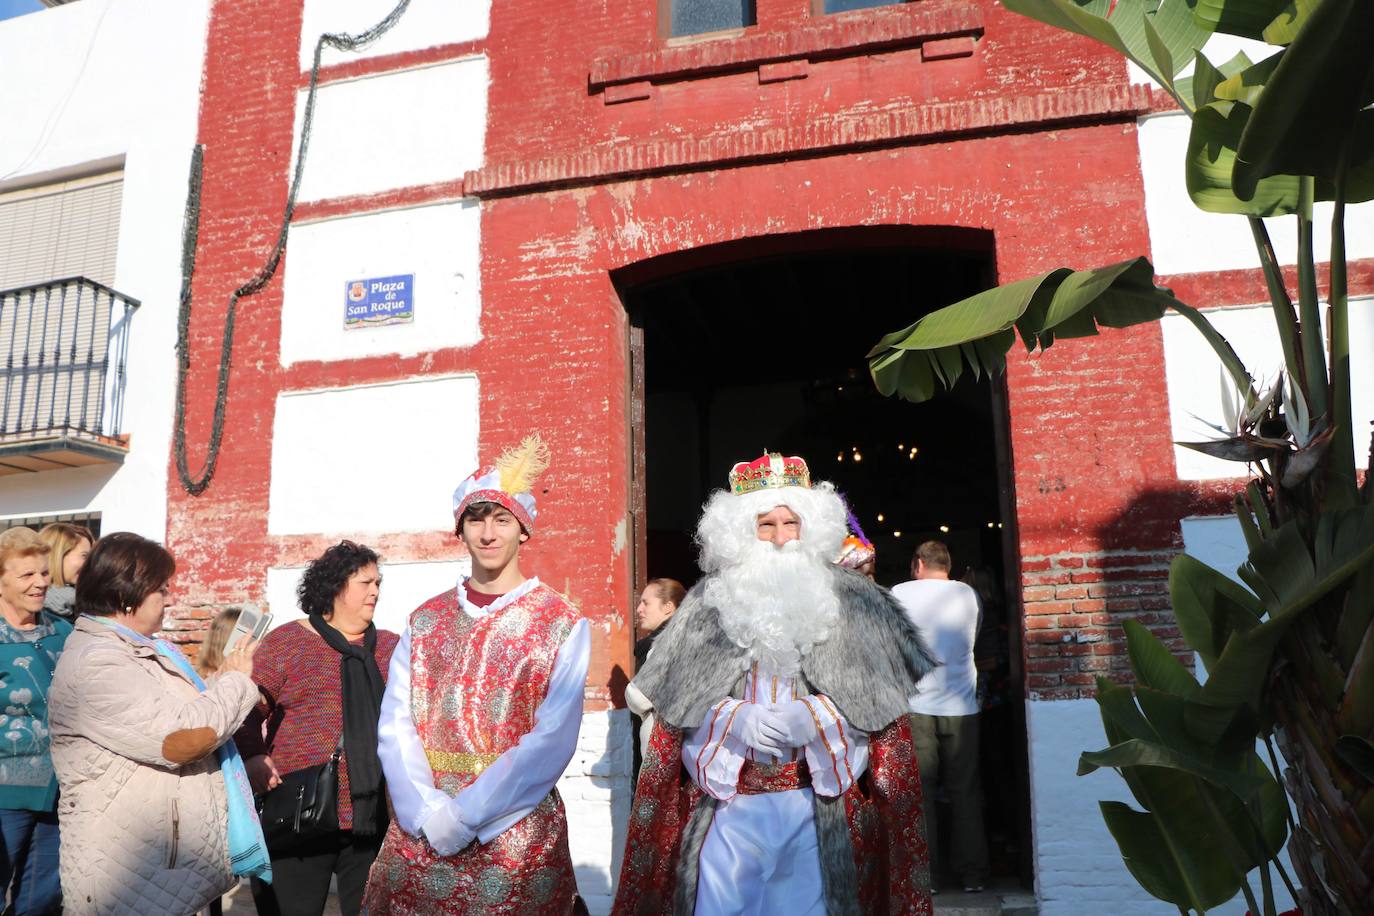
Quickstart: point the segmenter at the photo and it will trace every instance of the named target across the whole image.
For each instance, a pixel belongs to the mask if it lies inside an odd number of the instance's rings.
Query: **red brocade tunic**
[[[859,885],[858,911],[868,916],[933,916],[933,902],[929,889],[929,852],[924,831],[923,802],[920,781],[907,716],[902,716],[880,732],[870,735],[868,777],[850,787],[843,795]],[[683,732],[658,722],[655,726],[640,774],[629,826],[626,849],[612,916],[677,916],[673,908],[683,830],[704,793],[687,774],[681,759]],[[750,790],[773,791],[795,785],[759,785]]]
[[[433,772],[434,786],[453,797],[536,726],[535,713],[546,694],[559,650],[580,616],[559,594],[541,585],[498,609],[476,619],[463,611],[453,590],[424,603],[410,618],[411,715]],[[441,857],[423,837],[411,836],[393,821],[371,871],[362,909],[369,914],[564,914],[572,911],[576,887],[568,843],[564,806],[555,788],[526,816],[488,842],[473,842],[453,856]]]

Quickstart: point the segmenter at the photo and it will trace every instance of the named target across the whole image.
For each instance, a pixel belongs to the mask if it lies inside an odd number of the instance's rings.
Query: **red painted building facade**
[[[687,39],[663,37],[671,0],[546,3],[494,0],[481,36],[327,64],[318,72],[321,89],[484,58],[488,78],[483,119],[480,163],[431,180],[306,200],[295,207],[293,225],[465,200],[480,213],[480,334],[472,343],[403,354],[282,361],[282,276],[240,304],[219,466],[206,492],[190,496],[170,472],[167,542],[180,561],[181,635],[190,641],[215,606],[268,602],[268,568],[296,568],[341,536],[368,541],[392,564],[458,559],[460,549],[448,531],[335,527],[283,534],[271,531],[273,444],[281,395],[458,375],[476,377],[476,451],[484,460],[537,427],[555,454],[526,566],[574,598],[596,625],[588,713],[620,705],[619,687],[632,672],[630,611],[655,559],[646,553],[644,354],[625,290],[780,252],[832,252],[864,246],[856,239],[982,258],[988,283],[1021,279],[1061,265],[1096,266],[1151,252],[1138,124],[1163,101],[1132,81],[1120,57],[1008,13],[990,0],[923,0],[827,16],[810,0],[758,0],[755,26]],[[1180,517],[1224,512],[1233,484],[1177,480],[1161,327],[1149,325],[1033,355],[1013,352],[995,419],[1005,475],[999,482],[1016,703],[1089,698],[1095,676],[1127,671],[1120,622],[1137,618],[1182,650],[1167,613],[1166,563],[1181,548]],[[205,150],[192,302],[187,438],[192,469],[205,455],[229,293],[259,269],[276,236],[286,206],[301,95],[311,76],[301,60],[303,0],[216,0],[210,10],[197,141]],[[363,427],[338,431],[338,459],[399,457],[456,482],[471,469],[428,449],[424,427],[409,441],[373,441]],[[1166,277],[1195,306],[1221,306],[1263,299],[1258,271]],[[1058,873],[1042,811],[1030,812],[1036,765],[1009,761],[1025,782],[1016,798],[1035,829],[1020,872]],[[789,321],[786,292],[708,331],[770,347],[769,322]],[[348,498],[383,502],[405,476],[360,483]],[[911,313],[883,330],[894,330],[935,305],[913,292]],[[359,124],[360,137],[385,136],[385,125]],[[313,148],[305,169],[331,168]]]

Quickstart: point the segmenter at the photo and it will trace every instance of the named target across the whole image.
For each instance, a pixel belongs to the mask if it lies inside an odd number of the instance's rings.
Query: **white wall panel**
[[[478,339],[478,275],[480,215],[476,200],[365,214],[294,226],[285,276],[280,357],[283,365],[309,360],[337,360],[384,354],[410,354],[472,344]],[[344,323],[346,285],[353,280],[399,275],[414,274],[415,316],[413,322],[379,327],[346,329]]]
[[[459,477],[477,466],[478,388],[476,377],[460,376],[342,389],[282,394],[277,400],[273,434],[268,529],[273,534],[424,531],[452,529],[451,495]]]
[[[1198,418],[1222,425],[1220,362],[1202,336],[1184,318],[1170,313],[1162,320],[1172,433],[1175,441],[1196,441],[1220,437]],[[1354,453],[1358,467],[1367,466],[1370,441],[1370,423],[1374,418],[1374,299],[1355,299],[1350,304],[1350,330],[1353,372],[1352,376]],[[1268,304],[1262,306],[1207,311],[1207,317],[1229,341],[1252,374],[1271,383],[1282,366],[1282,353]],[[1193,450],[1175,446],[1175,455],[1179,479],[1206,479],[1240,477],[1245,475],[1245,465],[1210,457]]]
[[[486,57],[472,57],[458,61],[328,84],[319,88],[300,200],[319,200],[460,179],[466,171],[481,166],[485,125],[488,72]],[[307,92],[301,91],[296,98],[296,144],[298,148]]]
[[[363,57],[373,57],[483,38],[488,33],[490,0],[413,0],[399,21],[380,38],[370,45],[357,51],[341,51],[326,46],[322,56],[322,65],[336,64]],[[321,33],[357,34],[376,25],[397,6],[397,0],[304,0],[300,59],[302,70],[311,67],[316,41]]]

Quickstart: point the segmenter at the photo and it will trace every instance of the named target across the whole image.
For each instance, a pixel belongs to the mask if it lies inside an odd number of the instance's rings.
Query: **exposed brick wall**
[[[158,635],[162,638],[176,645],[193,660],[197,658],[211,623],[221,610],[241,610],[243,605],[207,604],[185,604],[167,607],[162,630]]]
[[[1191,669],[1192,659],[1169,612],[1168,569],[1177,551],[1109,551],[1089,553],[1070,552],[1022,558],[1023,599],[1025,610],[1025,663],[1027,694],[1033,699],[1064,699],[1094,696],[1096,679],[1102,675],[1116,681],[1129,681],[1130,673],[1122,623],[1129,618],[1145,625]]]

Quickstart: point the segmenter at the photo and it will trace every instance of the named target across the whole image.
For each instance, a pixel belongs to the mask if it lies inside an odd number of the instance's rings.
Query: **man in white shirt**
[[[939,854],[934,790],[942,778],[952,815],[950,868],[958,875],[966,892],[980,891],[988,877],[987,849],[984,831],[979,766],[979,722],[973,649],[982,613],[976,592],[964,583],[950,580],[951,560],[946,544],[929,540],[918,547],[911,563],[914,580],[897,585],[892,591],[913,624],[923,633],[941,665],[921,680],[910,702],[913,741],[920,766],[932,860],[932,883],[937,887],[942,863]]]

